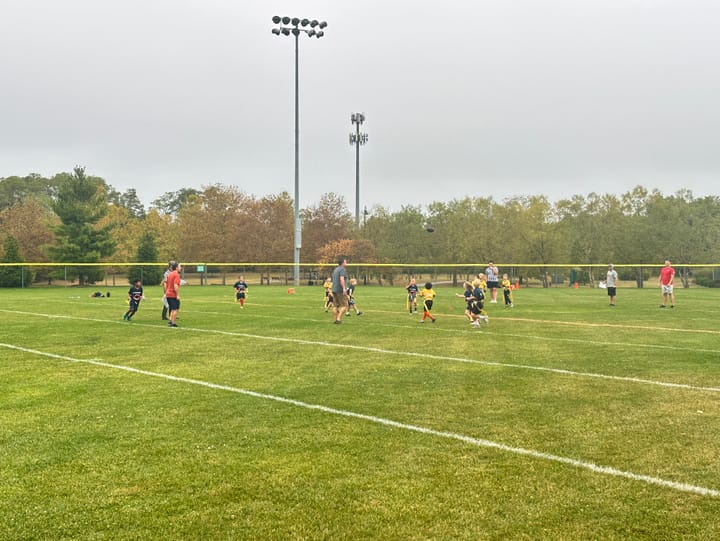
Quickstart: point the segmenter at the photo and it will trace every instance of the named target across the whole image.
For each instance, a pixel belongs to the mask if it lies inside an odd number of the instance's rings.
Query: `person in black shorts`
[[[122,318],[126,321],[131,321],[132,316],[136,313],[139,307],[140,301],[144,299],[143,290],[140,279],[135,279],[128,292],[128,298],[129,308]]]

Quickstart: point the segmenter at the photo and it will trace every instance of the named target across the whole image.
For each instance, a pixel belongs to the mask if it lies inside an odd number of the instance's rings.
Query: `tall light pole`
[[[356,133],[351,133],[349,137],[350,145],[356,145],[356,196],[355,215],[356,227],[360,227],[360,188],[359,159],[359,152],[360,146],[366,144],[369,136],[365,133],[360,134],[360,127],[363,123],[365,119],[364,113],[353,113],[351,116],[351,123],[356,126]]]
[[[295,167],[294,190],[294,283],[297,287],[300,282],[300,271],[301,227],[299,195],[299,91],[298,50],[299,34],[304,33],[309,37],[321,38],[325,35],[323,30],[327,25],[326,21],[322,21],[276,16],[272,16],[272,22],[279,26],[272,29],[272,34],[288,36],[292,34],[295,38]]]

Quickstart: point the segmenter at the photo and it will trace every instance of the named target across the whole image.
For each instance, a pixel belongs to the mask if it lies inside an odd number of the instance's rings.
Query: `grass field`
[[[299,287],[291,296],[283,286],[251,286],[245,310],[234,303],[231,287],[185,287],[177,330],[160,321],[160,288],[146,288],[146,298],[132,322],[122,321],[127,287],[111,289],[111,298],[90,299],[90,289],[40,288],[0,291],[0,539],[653,539],[720,539],[720,290],[677,289],[677,307],[659,310],[659,289],[620,289],[616,308],[609,307],[604,290],[561,288],[516,290],[514,309],[489,304],[490,324],[474,330],[464,319],[460,289],[440,288],[436,306],[437,324],[421,324],[405,311],[403,287],[357,287],[358,304],[364,313],[336,326],[322,308],[322,287]]]

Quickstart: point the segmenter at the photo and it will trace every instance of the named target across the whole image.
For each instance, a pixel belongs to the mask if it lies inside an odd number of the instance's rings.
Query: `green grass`
[[[245,310],[235,304],[231,287],[184,287],[179,329],[170,329],[160,321],[160,288],[150,288],[133,322],[123,322],[125,288],[111,288],[111,299],[90,299],[90,290],[43,288],[0,291],[0,539],[720,539],[720,290],[677,289],[677,308],[660,310],[658,289],[620,289],[617,308],[608,308],[604,290],[561,288],[516,290],[514,309],[488,304],[491,323],[478,331],[464,321],[460,289],[440,288],[435,312],[439,322],[422,324],[405,312],[403,288],[358,287],[358,304],[365,313],[336,326],[322,308],[322,288],[252,287]],[[613,469],[596,472],[591,464]]]

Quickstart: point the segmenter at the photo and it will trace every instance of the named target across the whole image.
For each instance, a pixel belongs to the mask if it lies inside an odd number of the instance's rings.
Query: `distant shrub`
[[[716,288],[720,287],[720,280],[714,278],[714,273],[712,269],[696,269],[694,272],[695,284],[702,287]]]

